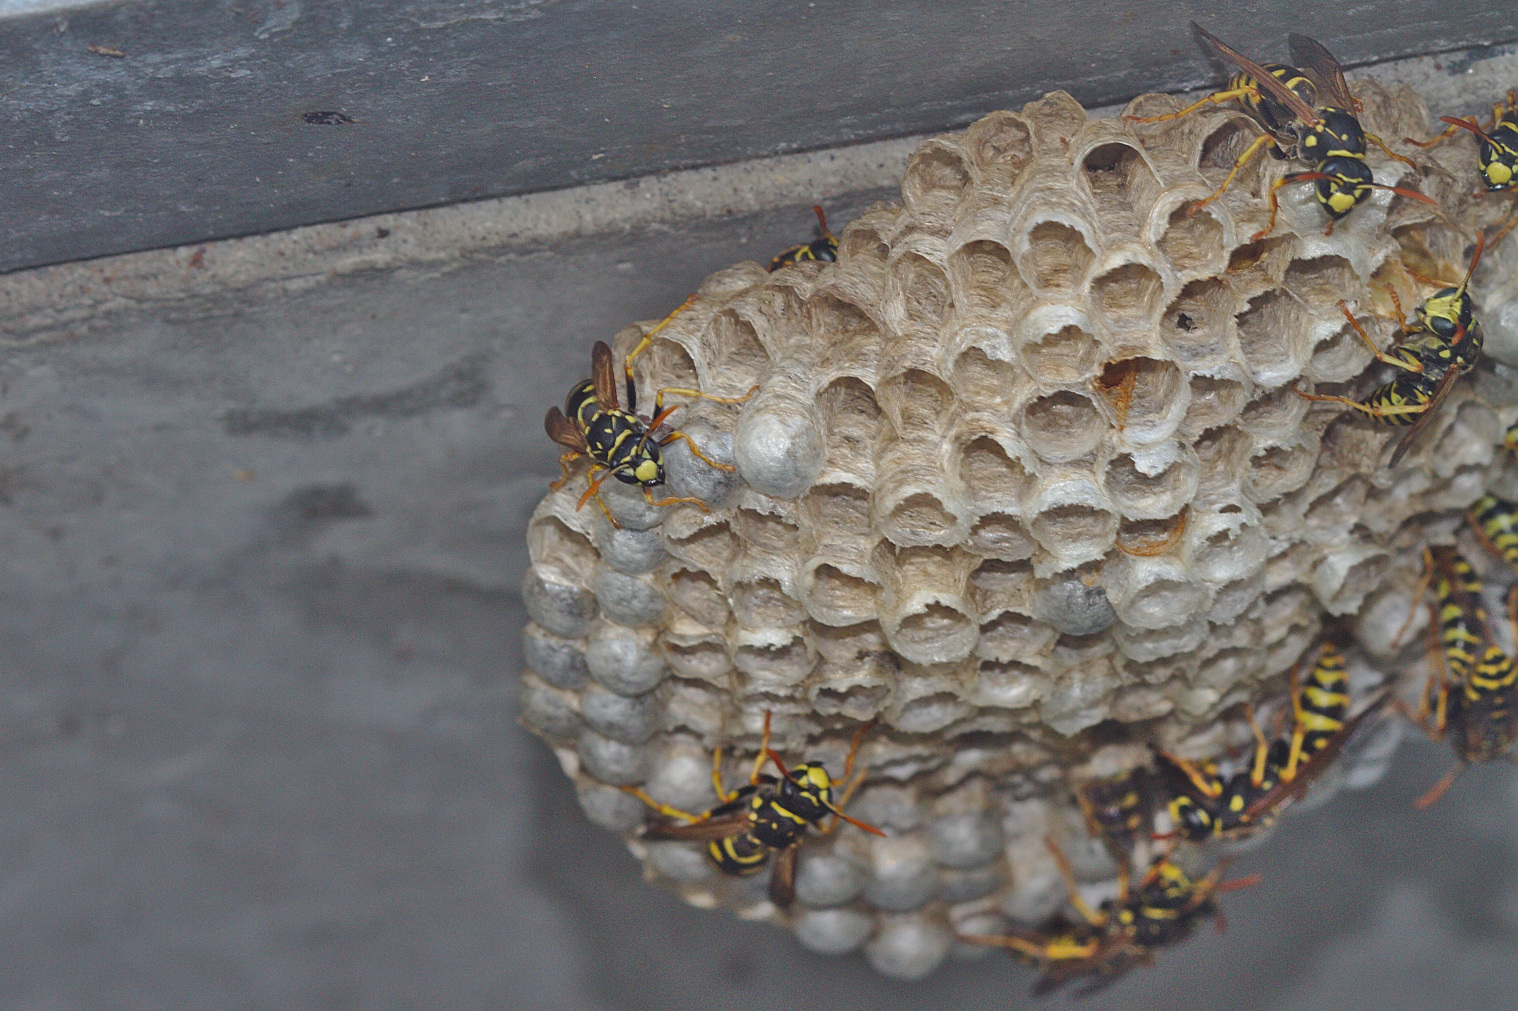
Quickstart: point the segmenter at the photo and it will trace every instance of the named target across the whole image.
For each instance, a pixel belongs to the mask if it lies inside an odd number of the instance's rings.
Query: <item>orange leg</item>
[[[1066,887],[1071,903],[1088,922],[1099,929],[1106,925],[1107,917],[1089,906],[1080,895],[1074,874],[1067,859],[1052,839],[1046,836],[1045,844],[1053,857]]]
[[[1258,89],[1251,87],[1242,87],[1213,93],[1176,112],[1153,117],[1136,117],[1126,115],[1122,118],[1131,122],[1151,123],[1175,120],[1207,106],[1219,104],[1237,99],[1242,100],[1251,96],[1258,96]]]
[[[560,456],[559,460],[561,464],[561,477],[557,480],[550,483],[550,489],[555,491],[562,487],[571,477],[569,463],[586,455],[578,451],[570,451]]]
[[[1379,147],[1390,157],[1406,164],[1411,167],[1416,167],[1410,159],[1393,151],[1378,137],[1370,133],[1366,133],[1365,138]]]
[[[1194,216],[1205,206],[1222,195],[1230,185],[1237,173],[1267,145],[1274,140],[1269,133],[1262,133],[1236,160],[1222,184],[1206,198],[1191,205],[1187,212],[1189,216]],[[1274,222],[1274,213],[1272,213],[1271,224],[1265,231],[1255,236],[1255,240],[1268,233]]]

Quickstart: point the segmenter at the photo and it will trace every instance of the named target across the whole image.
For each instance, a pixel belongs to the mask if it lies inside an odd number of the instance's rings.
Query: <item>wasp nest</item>
[[[716,273],[635,364],[640,391],[683,386],[730,398],[760,390],[741,407],[694,400],[672,420],[735,475],[706,466],[677,441],[667,451],[670,493],[710,504],[651,508],[635,486],[601,485],[615,527],[593,502],[577,510],[583,478],[544,498],[530,524],[523,720],[553,745],[593,821],[625,834],[647,868],[693,901],[784,920],[810,949],[865,952],[879,970],[908,978],[930,971],[953,947],[953,930],[1038,922],[1065,898],[1043,836],[1064,838],[1079,873],[1097,880],[1115,872],[1102,847],[1087,844],[1069,793],[1072,773],[1110,773],[1146,759],[1146,741],[1193,755],[1215,755],[1237,729],[1220,717],[1239,702],[1281,698],[1287,670],[1315,645],[1331,616],[1355,616],[1379,601],[1385,620],[1352,622],[1385,654],[1418,574],[1417,549],[1482,492],[1504,425],[1514,417],[1463,381],[1399,468],[1384,466],[1402,430],[1296,396],[1291,386],[1363,396],[1381,376],[1337,304],[1342,299],[1383,346],[1395,328],[1389,290],[1409,309],[1429,293],[1410,274],[1460,275],[1471,245],[1453,225],[1469,212],[1474,181],[1421,154],[1416,170],[1371,151],[1376,178],[1437,196],[1438,209],[1380,189],[1328,234],[1310,185],[1286,186],[1275,230],[1264,239],[1269,183],[1293,167],[1257,157],[1224,196],[1191,215],[1259,130],[1241,113],[1217,108],[1158,125],[1094,118],[1062,93],[923,143],[909,162],[901,206],[878,206],[843,230],[837,263],[800,263],[772,274],[750,262]],[[853,730],[874,719],[859,757],[867,777],[848,810],[888,833],[813,833],[800,854],[796,905],[783,914],[764,900],[764,880],[722,877],[696,844],[638,839],[650,812],[624,785],[691,812],[712,807],[711,749],[726,748],[728,782],[747,776],[765,710],[774,712],[775,749],[790,762],[819,758],[837,773]],[[1414,93],[1360,84],[1367,128],[1387,138],[1427,135],[1429,118]],[[1173,97],[1143,96],[1128,111],[1146,116],[1180,107]],[[650,328],[641,324],[616,336],[620,357]]]

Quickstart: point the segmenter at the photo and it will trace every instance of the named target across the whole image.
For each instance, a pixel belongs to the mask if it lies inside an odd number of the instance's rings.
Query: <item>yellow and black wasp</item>
[[[845,815],[842,809],[857,783],[850,784],[855,756],[869,723],[856,732],[845,762],[843,795],[836,804],[833,799],[834,782],[821,762],[805,762],[788,770],[778,755],[769,748],[771,713],[765,713],[762,741],[747,784],[730,793],[724,788],[721,775],[721,748],[714,750],[712,779],[721,803],[703,814],[694,815],[656,801],[638,788],[624,788],[673,821],[651,825],[642,833],[648,839],[706,841],[708,857],[724,873],[738,877],[759,872],[775,858],[768,890],[769,898],[777,907],[786,908],[793,902],[797,852],[808,827],[815,826],[830,815],[874,835],[883,836],[881,829]],[[761,772],[766,761],[772,762],[780,774],[779,778]]]
[[[772,272],[786,265],[806,260],[812,260],[830,262],[836,261],[839,244],[838,238],[829,230],[823,208],[819,204],[812,207],[817,217],[821,232],[820,237],[808,243],[793,246],[774,256],[767,269]]]
[[[1221,913],[1214,897],[1258,883],[1258,875],[1222,883],[1226,861],[1200,879],[1194,879],[1165,854],[1155,859],[1135,888],[1125,862],[1121,872],[1118,897],[1098,911],[1091,908],[1080,895],[1068,862],[1052,840],[1045,840],[1066,882],[1069,898],[1085,922],[1059,927],[1048,933],[1014,933],[1007,935],[959,934],[961,942],[1008,948],[1045,968],[1033,991],[1034,995],[1044,995],[1081,976],[1095,977],[1078,992],[1082,997],[1108,986],[1133,968],[1152,962],[1155,950],[1185,941],[1202,921],[1211,917],[1221,925]]]
[[[1292,729],[1289,737],[1268,741],[1251,714],[1246,713],[1257,744],[1250,765],[1223,781],[1211,763],[1199,765],[1163,752],[1156,753],[1173,791],[1168,807],[1175,835],[1195,842],[1214,837],[1233,839],[1244,837],[1270,824],[1280,804],[1303,793],[1324,771],[1365,720],[1380,709],[1380,697],[1353,718],[1347,718],[1350,704],[1343,656],[1333,644],[1326,642],[1304,683],[1298,681],[1296,668],[1291,673]]]
[[[1449,736],[1454,750],[1461,763],[1414,803],[1420,810],[1434,804],[1470,764],[1507,757],[1518,737],[1518,665],[1496,642],[1482,600],[1482,587],[1468,561],[1453,548],[1440,546],[1425,550],[1426,578],[1432,577],[1436,599],[1439,647],[1429,650],[1440,661],[1425,683],[1416,713],[1402,709],[1434,741]],[[1518,586],[1508,597],[1509,620],[1518,636]]]
[[[1151,835],[1155,803],[1155,787],[1150,770],[1141,765],[1120,774],[1086,781],[1074,791],[1091,835],[1101,840],[1115,859],[1121,864],[1127,861],[1137,842]]]
[[[1467,517],[1471,528],[1487,549],[1518,572],[1518,504],[1487,494],[1475,502],[1468,510]],[[1518,454],[1518,422],[1506,429],[1503,445],[1511,452]]]
[[[1474,304],[1467,287],[1485,246],[1485,235],[1480,235],[1464,279],[1459,284],[1444,287],[1416,308],[1414,324],[1402,323],[1402,332],[1414,338],[1396,346],[1391,353],[1382,352],[1365,332],[1342,300],[1338,305],[1351,326],[1372,351],[1376,359],[1403,372],[1358,401],[1343,396],[1306,393],[1293,387],[1303,399],[1347,405],[1387,424],[1412,427],[1397,445],[1387,465],[1395,466],[1436,413],[1458,378],[1477,364],[1485,341],[1480,324],[1474,317]],[[1391,289],[1399,320],[1403,318],[1400,300]]]
[[[1478,155],[1478,170],[1488,192],[1508,191],[1518,180],[1518,91],[1508,90],[1505,101],[1494,103],[1491,125],[1484,128],[1473,118],[1441,117],[1441,121],[1449,125],[1445,131],[1428,141],[1404,140],[1423,148],[1429,148],[1452,136],[1457,129],[1465,129],[1475,134],[1479,140]]]
[[[560,456],[562,476],[549,487],[557,491],[570,478],[569,463],[583,456],[591,460],[587,489],[576,505],[577,510],[594,497],[613,526],[621,528],[598,493],[608,475],[628,484],[641,486],[646,499],[653,507],[690,502],[707,511],[706,504],[694,497],[671,497],[655,500],[650,490],[666,482],[660,449],[677,440],[684,440],[694,456],[716,469],[733,472],[734,466],[709,459],[688,435],[676,429],[656,439],[654,433],[680,405],[663,406],[665,394],[680,394],[727,404],[745,402],[755,391],[738,398],[719,397],[686,388],[663,388],[656,392],[653,417],[646,418],[636,414],[636,388],[631,362],[652,344],[653,337],[692,302],[694,295],[648,332],[624,361],[627,407],[624,411],[618,401],[612,351],[604,341],[596,341],[592,355],[592,378],[577,385],[568,395],[563,413],[556,407],[549,409],[544,424],[550,439],[570,450]]]
[[[1433,199],[1411,190],[1376,183],[1365,160],[1367,139],[1394,158],[1412,164],[1408,159],[1391,151],[1379,138],[1365,133],[1355,114],[1358,105],[1349,92],[1341,67],[1332,55],[1315,40],[1293,33],[1288,37],[1292,55],[1301,68],[1278,64],[1262,65],[1251,61],[1192,21],[1191,27],[1204,48],[1236,69],[1226,89],[1207,96],[1181,111],[1154,117],[1124,117],[1137,122],[1158,122],[1179,118],[1205,106],[1236,100],[1265,131],[1238,157],[1219,188],[1189,208],[1192,215],[1224,193],[1240,170],[1267,146],[1276,159],[1295,159],[1309,165],[1309,170],[1282,175],[1269,191],[1270,217],[1267,226],[1251,238],[1256,242],[1272,232],[1279,207],[1276,191],[1282,186],[1309,181],[1316,182],[1316,197],[1329,219],[1324,234],[1330,234],[1334,224],[1367,198],[1374,187],[1433,204]]]

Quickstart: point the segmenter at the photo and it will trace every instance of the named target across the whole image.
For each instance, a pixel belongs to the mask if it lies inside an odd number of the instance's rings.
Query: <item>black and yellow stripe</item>
[[[1343,731],[1350,704],[1346,667],[1343,655],[1331,642],[1322,647],[1318,660],[1294,695],[1293,715],[1294,723],[1290,748],[1282,778],[1288,780],[1293,779],[1300,762],[1330,745],[1336,736]]]
[[[1468,511],[1468,516],[1473,528],[1492,552],[1512,566],[1518,569],[1518,505],[1491,495],[1485,495],[1474,503]]]
[[[1425,556],[1434,573],[1433,589],[1438,600],[1439,636],[1446,666],[1455,680],[1464,680],[1480,657],[1487,658],[1489,654],[1488,621],[1481,595],[1482,585],[1467,560],[1451,547],[1429,549]]]

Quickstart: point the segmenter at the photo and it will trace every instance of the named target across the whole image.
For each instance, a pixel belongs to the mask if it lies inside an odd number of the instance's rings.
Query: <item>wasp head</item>
[[[821,762],[807,762],[790,768],[790,777],[780,782],[781,805],[797,816],[811,822],[819,821],[833,810],[831,779]]]
[[[1367,197],[1373,187],[1372,172],[1362,159],[1342,156],[1326,158],[1315,170],[1322,175],[1316,181],[1317,199],[1331,219],[1339,220]]]
[[[624,483],[646,487],[662,485],[665,480],[665,474],[657,443],[645,439],[635,446],[614,470],[615,476]]]
[[[1216,829],[1216,822],[1212,813],[1189,797],[1182,795],[1174,798],[1170,803],[1168,809],[1175,831],[1188,840],[1197,841],[1209,838]]]

